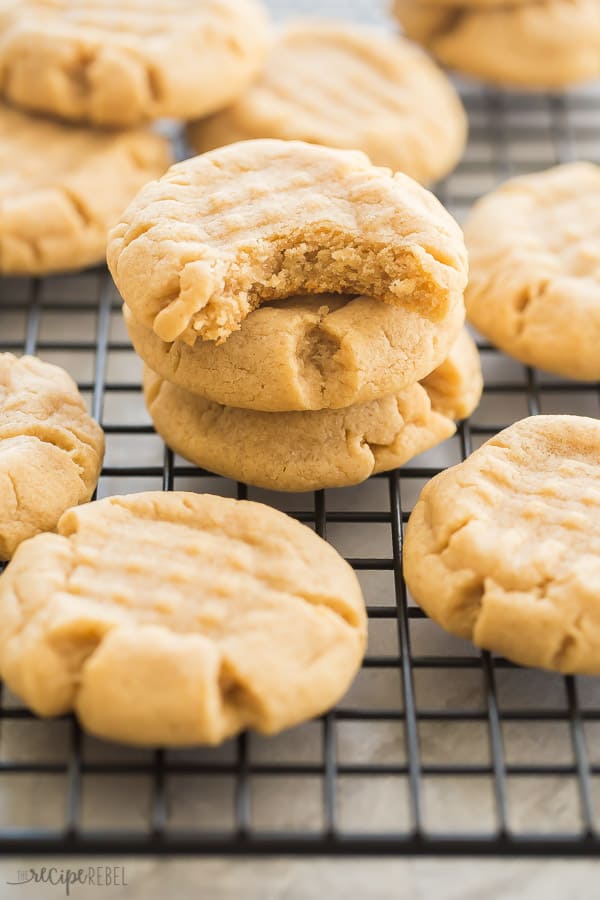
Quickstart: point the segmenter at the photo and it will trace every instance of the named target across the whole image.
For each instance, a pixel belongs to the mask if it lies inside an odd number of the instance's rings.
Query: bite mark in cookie
[[[262,303],[304,293],[367,294],[395,306],[414,306],[432,320],[444,316],[465,288],[467,263],[460,227],[430,193],[405,176],[372,166],[363,154],[294,142],[263,140],[231,145],[174,166],[163,178],[142,190],[109,236],[108,260],[115,282],[133,315],[165,341],[201,339],[223,341]]]

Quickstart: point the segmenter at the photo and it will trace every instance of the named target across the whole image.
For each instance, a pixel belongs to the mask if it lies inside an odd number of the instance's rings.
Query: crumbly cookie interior
[[[109,236],[108,261],[117,285],[133,314],[166,342],[185,336],[191,344],[198,338],[221,342],[240,327],[242,320],[262,303],[300,294],[363,294],[392,304],[417,307],[422,315],[438,322],[462,293],[466,280],[466,257],[461,230],[436,199],[408,177],[372,166],[364,153],[329,149],[294,141],[258,140],[232,145],[176,165],[158,182],[150,183],[138,196]]]
[[[225,275],[222,292],[210,290],[211,278],[204,261],[191,262],[182,272],[179,292],[158,314],[154,321],[154,330],[163,340],[171,341],[180,336],[190,323],[194,333],[201,338],[221,342],[238,329],[246,316],[265,302],[283,299],[296,294],[318,294],[328,292],[347,295],[365,294],[398,305],[418,305],[423,314],[437,318],[435,305],[433,301],[436,291],[431,279],[418,263],[413,250],[403,250],[378,243],[358,242],[338,231],[329,233],[324,229],[317,237],[302,233],[285,238],[257,242],[250,253],[241,252]]]

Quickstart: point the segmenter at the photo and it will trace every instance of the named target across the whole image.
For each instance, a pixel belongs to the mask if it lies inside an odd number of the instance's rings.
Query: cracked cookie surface
[[[191,392],[223,405],[267,411],[313,410],[345,407],[387,395],[411,385],[428,374],[445,359],[457,338],[464,319],[464,306],[460,300],[441,321],[432,321],[420,315],[416,309],[394,307],[366,297],[344,298],[337,295],[319,295],[310,297],[296,297],[260,306],[243,321],[241,328],[220,345],[207,341],[198,342],[192,347],[180,340],[170,344],[160,340],[153,331],[138,323],[128,308],[124,308],[125,321],[136,352],[151,369],[167,380]]]
[[[496,84],[535,89],[560,88],[600,77],[600,7],[596,0],[543,0],[532,2],[491,4],[478,2],[465,4],[395,0],[395,12],[407,36],[422,44],[442,63],[462,74],[482,79]]]
[[[600,421],[576,416],[537,416],[520,421],[491,439],[461,464],[438,475],[427,484],[409,519],[404,542],[404,574],[413,597],[435,621],[452,633],[521,664],[574,673],[600,675]]]
[[[478,330],[504,351],[525,363],[572,378],[596,381],[600,375],[600,167],[591,163],[578,162],[555,167],[547,171],[512,179],[477,203],[464,229],[470,260],[470,278],[465,297],[468,317]]]
[[[65,119],[105,126],[127,127],[147,120],[165,117],[189,119],[210,113],[232,102],[257,72],[267,51],[268,36],[267,16],[259,0],[117,0],[4,0],[0,8],[0,92],[11,103],[26,109],[55,115]]]
[[[104,436],[101,428],[89,415],[75,383],[64,370],[30,356],[18,358],[8,353],[0,354],[0,560],[9,559],[22,541],[40,532],[53,530],[64,511],[74,505],[89,500],[96,486],[104,454]]]
[[[438,180],[454,168],[464,150],[467,128],[466,116],[456,90],[442,71],[414,44],[378,29],[315,20],[291,25],[280,34],[261,73],[233,105],[207,119],[192,124],[188,130],[189,141],[199,153],[236,141],[258,138],[301,140],[333,147],[363,150],[374,164],[401,171],[423,183]]]
[[[39,715],[57,715],[74,710],[84,728],[103,738],[144,745],[217,744],[247,727],[271,734],[325,711],[342,696],[361,664],[366,638],[366,614],[360,587],[352,569],[334,549],[304,525],[267,506],[208,495],[157,492],[110,498],[69,510],[60,520],[56,535],[41,535],[23,544],[0,580],[0,671],[6,684]]]
[[[391,305],[413,307],[432,320],[443,318],[461,297],[466,283],[467,261],[461,229],[433,195],[405,175],[371,165],[365,154],[291,141],[261,140],[233,144],[173,166],[163,178],[143,189],[109,235],[108,263],[120,293],[136,319],[169,343],[179,337],[193,344],[198,337],[221,342],[239,328],[244,318],[262,303],[308,293],[366,294]]]
[[[269,413],[223,406],[187,392],[146,369],[144,381],[145,399],[156,429],[171,448],[201,467],[256,486],[279,491],[303,491],[346,486],[360,483],[373,474],[395,468],[453,435],[457,426],[448,411],[452,405],[464,411],[467,401],[464,382],[456,377],[456,367],[472,373],[474,365],[479,369],[478,351],[467,335],[452,359],[440,367],[437,381],[444,380],[444,367],[448,375],[448,388],[441,413],[436,410],[425,387],[418,383],[387,397],[341,409]],[[468,390],[474,406],[479,400],[469,385]],[[453,402],[450,398],[453,386],[457,393]]]
[[[169,143],[162,137],[143,129],[117,133],[95,132],[25,115],[2,105],[0,111],[0,272],[4,274],[38,274],[75,269],[101,262],[105,254],[107,230],[117,221],[124,206],[148,180],[162,175],[172,161]]]

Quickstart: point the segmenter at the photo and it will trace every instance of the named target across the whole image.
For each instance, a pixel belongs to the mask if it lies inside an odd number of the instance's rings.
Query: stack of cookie
[[[12,106],[0,106],[0,156],[3,172],[0,194],[0,273],[35,275],[75,269],[104,261],[107,233],[123,208],[147,181],[164,173],[172,161],[170,142],[143,125],[162,117],[189,119],[212,113],[235,100],[258,71],[267,52],[268,23],[260,0],[215,0],[191,5],[188,0],[164,0],[159,4],[144,4],[136,0],[120,0],[119,4],[76,0],[56,0],[48,4],[33,0],[5,0],[0,11],[0,96]]]
[[[144,394],[156,428],[170,446],[201,467],[247,483],[272,489],[297,491],[349,485],[399,465],[454,433],[456,419],[470,414],[482,392],[478,353],[463,329],[466,255],[461,229],[430,193],[406,176],[372,166],[364,154],[296,142],[258,140],[234,144],[177,165],[140,193],[109,237],[108,263],[125,302],[125,317],[134,346],[147,365]]]
[[[443,64],[463,74],[485,80],[495,84],[536,89],[557,89],[600,77],[600,4],[595,0],[394,0],[394,11],[407,36],[421,43]]]

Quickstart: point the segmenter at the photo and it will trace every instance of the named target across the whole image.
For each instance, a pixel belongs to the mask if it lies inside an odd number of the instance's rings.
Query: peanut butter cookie
[[[165,172],[172,160],[168,141],[150,131],[141,129],[117,133],[95,132],[25,115],[0,104],[0,274],[43,274],[80,268],[101,262],[105,258],[107,230],[118,220],[123,208],[143,185]]]
[[[305,293],[366,294],[395,306],[412,306],[432,320],[442,318],[462,295],[468,270],[461,228],[432,195],[407,176],[372,166],[365,154],[292,141],[258,140],[230,145],[176,165],[163,178],[143,189],[109,235],[108,262],[117,286],[136,319],[167,342],[182,337],[192,344],[197,337],[221,342],[238,329],[246,315],[264,302]]]
[[[0,14],[0,93],[13,104],[29,110],[52,114],[70,120],[105,126],[130,126],[146,120],[167,117],[188,119],[210,113],[234,101],[262,64],[268,45],[267,17],[260,0],[118,0],[4,0]]]
[[[96,486],[104,455],[104,436],[101,428],[88,414],[76,385],[63,369],[30,356],[18,358],[8,353],[0,354],[0,559],[8,560],[22,541],[40,532],[53,530],[63,512],[72,506],[89,500]]]
[[[404,570],[407,584],[416,601],[446,630],[518,663],[569,673],[600,674],[600,420],[573,416],[536,416],[517,423],[490,440],[461,464],[438,475],[426,485],[408,523],[404,545]]]
[[[422,2],[418,0],[395,0],[396,14],[407,36],[422,44],[443,64],[465,75],[483,79],[495,84],[534,89],[552,89],[561,88],[600,77],[600,7],[597,0],[538,0],[534,2],[483,3],[479,0],[473,3]]]
[[[123,309],[128,331],[136,351],[149,367],[165,379],[191,392],[223,405],[267,411],[313,410],[344,407],[385,396],[411,385],[428,374],[445,359],[457,338],[464,319],[462,299],[439,322],[424,318],[415,308],[395,307],[366,297],[344,298],[337,295],[318,295],[291,298],[266,304],[251,313],[243,322],[241,328],[220,345],[202,340],[191,347],[181,340],[170,343],[162,342],[152,330],[138,323],[127,307]]]
[[[479,201],[473,209],[465,231],[471,263],[470,282],[465,296],[468,318],[485,336],[507,353],[527,364],[576,379],[595,381],[600,379],[600,166],[579,162],[512,179]]]
[[[22,544],[0,581],[0,672],[7,685],[38,715],[52,716],[74,711],[85,729],[103,738],[143,745],[217,744],[247,727],[271,734],[325,711],[344,694],[361,663],[366,639],[366,612],[356,575],[335,550],[307,527],[277,511],[260,504],[189,493],[147,493],[110,498],[69,510],[60,520],[57,535],[41,535]]]
[[[280,35],[261,74],[233,105],[209,118],[192,124],[188,132],[191,145],[200,153],[232,142],[254,138],[274,138],[306,141],[330,146],[364,151],[374,164],[401,171],[423,183],[437,180],[453,169],[463,152],[467,130],[466,116],[457,92],[446,76],[417,46],[402,38],[374,28],[340,23],[312,21],[291,25]]]
[[[187,392],[146,369],[144,385],[146,402],[157,431],[175,451],[201,467],[249,484],[280,491],[303,491],[346,486],[361,482],[373,474],[395,468],[454,434],[456,427],[449,410],[468,414],[478,402],[481,390],[478,351],[467,335],[452,359],[440,367],[433,396],[442,396],[442,411],[438,412],[431,401],[426,387],[418,383],[387,397],[342,409],[301,412],[261,412],[223,406]],[[472,385],[456,377],[457,366],[467,373],[477,369],[477,397]],[[445,380],[444,371],[449,375],[445,390],[440,391],[440,382]]]

